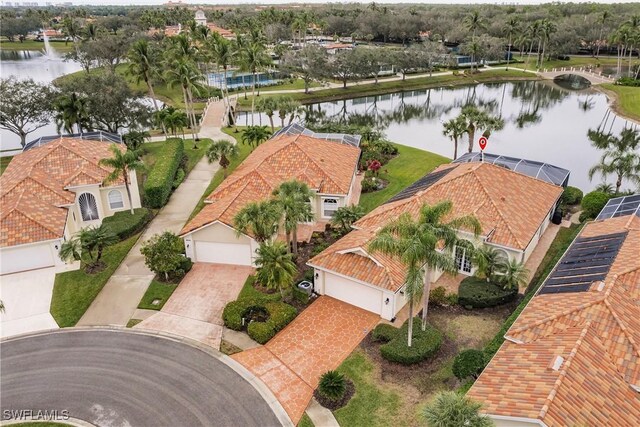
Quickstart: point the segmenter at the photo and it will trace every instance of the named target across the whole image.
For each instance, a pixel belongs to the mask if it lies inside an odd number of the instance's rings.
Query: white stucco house
[[[112,170],[99,164],[99,160],[112,156],[109,147],[121,139],[116,135],[101,135],[96,141],[89,136],[44,138],[36,144],[28,144],[23,152],[14,157],[0,179],[0,194],[2,209],[0,216],[0,274],[8,274],[48,267],[65,265],[58,255],[62,242],[84,227],[100,225],[103,218],[130,207],[124,183],[121,179],[109,185],[103,185],[104,180]],[[133,207],[138,209],[141,205],[136,175],[132,171],[130,177]],[[117,144],[121,150],[127,150],[123,144]]]
[[[273,137],[256,148],[245,160],[206,200],[206,205],[183,229],[180,234],[184,239],[187,256],[194,262],[203,262],[252,266],[258,244],[251,234],[238,234],[234,227],[234,217],[247,203],[270,199],[273,191],[283,182],[295,179],[307,184],[314,194],[311,203],[314,219],[310,224],[300,224],[300,227],[312,228],[327,223],[339,207],[349,205],[359,188],[354,189],[360,152],[359,145],[360,137],[340,134],[316,134],[295,124],[284,128]],[[299,241],[305,233],[298,233]]]
[[[490,162],[463,161],[441,166],[416,182],[356,222],[353,231],[313,258],[307,264],[315,269],[315,291],[320,294],[331,296],[380,315],[383,319],[392,320],[407,302],[404,296],[405,267],[399,259],[370,251],[367,246],[381,227],[404,213],[408,213],[415,218],[424,204],[433,205],[449,199],[453,205],[452,218],[472,214],[481,222],[482,230],[478,239],[465,230],[458,230],[459,236],[478,246],[482,244],[495,248],[506,258],[523,262],[527,260],[550,222],[562,192],[562,187],[540,177],[536,178]],[[470,256],[464,248],[456,247],[454,255],[459,272],[470,276],[475,272]],[[432,276],[432,281],[437,280],[442,273],[437,271]]]

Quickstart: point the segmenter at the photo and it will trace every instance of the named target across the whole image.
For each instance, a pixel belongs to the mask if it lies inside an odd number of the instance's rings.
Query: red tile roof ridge
[[[41,227],[53,233],[57,234],[59,230],[55,229],[47,222],[40,221],[28,214],[25,210],[20,208],[20,202],[21,202],[25,192],[23,190],[20,194],[12,196],[15,199],[5,203],[2,210],[1,218],[8,216],[11,212],[16,212],[33,222],[37,224]],[[35,200],[41,203],[40,199],[36,198]],[[9,197],[12,197],[10,194]]]
[[[605,300],[604,303],[607,308],[612,316],[635,351],[637,356],[640,358],[640,348],[631,335],[628,330],[627,326],[621,320],[616,311],[608,300]]]
[[[587,321],[584,328],[582,330],[576,343],[571,352],[561,367],[560,373],[553,386],[546,400],[539,413],[539,419],[543,420],[552,404],[557,392],[566,376],[571,364],[589,331],[592,321]]]

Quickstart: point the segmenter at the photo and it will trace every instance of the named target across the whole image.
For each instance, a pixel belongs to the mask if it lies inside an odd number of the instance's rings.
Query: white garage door
[[[0,274],[5,274],[54,266],[54,261],[53,254],[49,244],[33,245],[20,248],[5,248],[0,253]]]
[[[382,292],[378,290],[329,273],[325,273],[325,295],[330,296],[337,299],[372,312],[377,314],[381,314]]]
[[[251,265],[251,249],[249,244],[236,244],[209,242],[195,241],[195,248],[196,252],[195,257],[198,262],[219,263],[224,264],[247,265]]]

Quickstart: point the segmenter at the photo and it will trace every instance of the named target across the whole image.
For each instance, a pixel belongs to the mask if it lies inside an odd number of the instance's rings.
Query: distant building
[[[235,34],[231,31],[220,27],[212,23],[208,23],[204,11],[200,10],[196,10],[195,17],[194,16],[195,21],[198,25],[207,26],[211,32],[215,32],[219,34],[224,38],[231,39],[235,38]]]
[[[204,12],[201,10],[197,10],[195,14],[195,22],[199,25],[207,26],[207,19]]]

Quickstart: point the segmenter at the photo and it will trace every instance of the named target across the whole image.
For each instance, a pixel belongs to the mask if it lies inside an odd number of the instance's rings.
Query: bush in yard
[[[388,141],[384,140],[377,140],[370,144],[375,150],[381,153],[386,156],[394,156],[398,154],[398,149],[395,145]]]
[[[430,291],[429,294],[429,302],[435,305],[441,305],[439,306],[445,305],[447,304],[446,291],[446,289],[442,286],[438,286]]]
[[[483,279],[472,277],[467,277],[460,283],[458,294],[458,303],[465,308],[482,308],[491,307],[504,304],[512,301],[516,299],[518,292],[517,287],[513,289],[505,289],[501,286],[493,283],[488,283]]]
[[[598,191],[594,191],[585,195],[582,200],[581,205],[583,212],[581,217],[588,219],[596,218],[597,216],[604,207],[608,201],[612,196],[606,193]]]
[[[454,293],[451,293],[446,296],[447,305],[452,306],[457,305],[459,301],[458,294]]]
[[[291,305],[281,302],[266,302],[253,299],[245,299],[233,301],[226,305],[223,311],[223,319],[224,325],[230,329],[239,331],[245,329],[242,320],[251,310],[264,310],[268,316],[267,320],[263,322],[257,321],[253,321],[246,327],[248,335],[254,340],[260,344],[264,344],[270,340],[274,335],[282,329],[296,317],[297,313],[296,309]]]
[[[144,184],[144,199],[146,204],[152,208],[160,208],[166,204],[173,188],[174,180],[184,153],[184,144],[182,140],[178,139],[170,139],[163,144],[162,149],[158,151],[157,159],[150,171]]]
[[[389,361],[407,365],[415,364],[427,359],[435,354],[441,346],[443,338],[441,332],[429,325],[424,332],[421,328],[421,319],[414,318],[412,346],[410,348],[407,344],[408,328],[408,320],[402,327],[397,335],[390,341],[380,347],[381,354],[383,358]]]
[[[469,377],[477,378],[484,368],[486,364],[485,356],[483,351],[472,349],[461,351],[454,359],[452,369],[453,373],[458,379],[463,380]]]
[[[346,390],[346,380],[343,374],[336,371],[326,371],[320,378],[318,385],[318,392],[328,399],[335,400],[342,398]]]
[[[365,193],[373,192],[378,190],[378,183],[371,177],[366,177],[362,180],[361,185],[361,190],[364,194]]]
[[[383,342],[385,343],[390,341],[398,335],[400,331],[399,329],[391,325],[382,323],[382,324],[377,325],[374,329],[372,333],[372,339],[377,342]]]
[[[177,188],[184,180],[186,175],[185,174],[184,170],[180,168],[181,169],[178,169],[174,180],[172,185],[173,189]]]
[[[581,203],[583,196],[583,192],[579,189],[575,187],[569,186],[565,188],[565,189],[561,197],[561,203],[565,205],[576,205]]]
[[[152,236],[149,240],[142,245],[141,252],[145,257],[145,264],[155,273],[167,281],[173,278],[182,278],[191,267],[191,260],[186,261],[184,254],[184,244],[181,238],[170,232],[166,232]]]
[[[424,418],[429,426],[446,427],[458,427],[462,426],[477,427],[489,427],[495,425],[493,421],[487,416],[480,413],[482,407],[481,403],[472,400],[465,395],[452,391],[446,391],[440,393],[424,408],[423,412]]]
[[[104,218],[102,223],[115,233],[120,240],[124,240],[139,232],[151,219],[151,212],[146,208],[139,208],[134,210],[134,214],[132,216],[129,210],[116,212],[114,215]]]

